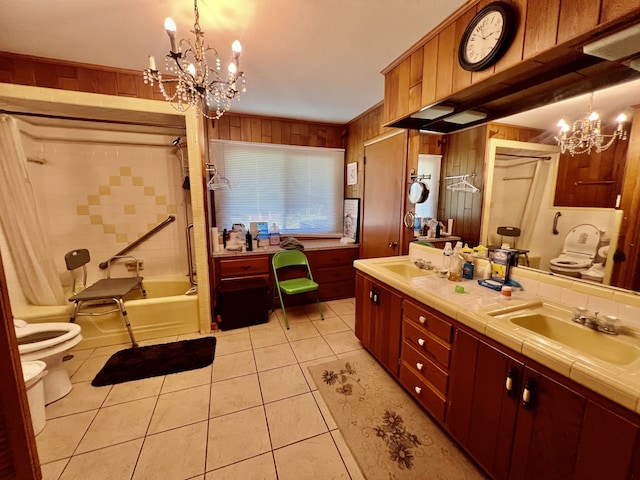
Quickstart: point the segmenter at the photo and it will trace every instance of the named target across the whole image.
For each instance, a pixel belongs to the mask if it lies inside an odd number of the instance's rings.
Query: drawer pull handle
[[[426,317],[425,317],[421,315],[419,317],[419,321],[421,324],[425,324],[426,320]]]
[[[422,388],[417,386],[415,387],[414,388],[414,389],[416,393],[417,394],[419,395],[420,394],[422,389],[420,389]]]
[[[423,364],[421,363],[416,363],[416,368],[420,371],[422,371],[423,367]]]
[[[421,338],[419,338],[417,342],[420,346],[424,346],[425,342],[425,340]]]

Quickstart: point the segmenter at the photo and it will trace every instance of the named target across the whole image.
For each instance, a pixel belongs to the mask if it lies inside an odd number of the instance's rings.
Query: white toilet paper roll
[[[609,247],[608,245],[604,246],[603,246],[598,249],[598,256],[603,257],[601,258],[606,258],[608,257]]]

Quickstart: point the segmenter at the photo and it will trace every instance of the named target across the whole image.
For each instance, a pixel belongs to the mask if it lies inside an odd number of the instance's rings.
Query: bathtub
[[[190,333],[199,332],[198,295],[185,295],[191,286],[187,278],[151,278],[143,282],[147,293],[146,299],[137,291],[125,297],[125,306],[136,340],[141,341]],[[94,316],[77,316],[76,323],[81,326],[83,339],[77,348],[91,348],[119,344],[131,344],[120,311]],[[68,322],[72,311],[72,303],[62,306],[26,306],[18,307],[13,310],[13,315],[30,323],[59,322]],[[114,302],[106,305],[83,308],[82,312],[99,313],[117,308]]]

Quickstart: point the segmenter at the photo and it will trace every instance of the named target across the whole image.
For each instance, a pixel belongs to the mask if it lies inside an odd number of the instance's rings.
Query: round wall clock
[[[511,42],[517,25],[517,18],[515,10],[509,3],[500,1],[489,4],[478,12],[466,27],[461,39],[458,52],[459,64],[467,71],[479,71],[487,68],[492,65],[505,53]]]

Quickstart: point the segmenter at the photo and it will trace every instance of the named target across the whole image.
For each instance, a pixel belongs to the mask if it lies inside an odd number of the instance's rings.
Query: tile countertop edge
[[[356,243],[350,243],[346,244],[340,243],[340,239],[308,239],[299,241],[304,247],[304,251],[324,250],[350,248],[359,249],[360,245]],[[218,258],[229,258],[241,256],[261,255],[274,253],[286,250],[276,246],[269,246],[265,247],[256,247],[251,251],[234,251],[220,250],[211,253],[211,257]]]
[[[379,265],[391,262],[411,261],[411,256],[401,256],[354,260],[354,267],[358,270],[418,301],[456,319],[462,324],[535,361],[632,411],[640,414],[640,382],[636,381],[626,383],[625,379],[636,377],[640,378],[640,372],[626,371],[622,372],[616,367],[601,364],[599,361],[589,362],[582,356],[567,354],[566,349],[561,349],[564,358],[560,362],[537,347],[531,348],[533,342],[527,341],[526,335],[520,340],[513,337],[513,341],[520,344],[519,348],[515,348],[513,342],[505,343],[502,333],[506,333],[503,328],[496,328],[496,319],[488,319],[480,312],[464,305],[457,305],[425,289],[426,283],[421,285],[397,274],[390,273]],[[594,368],[573,368],[586,363],[593,364]],[[590,378],[591,371],[601,372],[596,376]],[[487,296],[495,294],[487,290]],[[554,348],[546,349],[550,354]],[[536,354],[530,355],[532,349]],[[608,369],[610,376],[606,375]],[[524,348],[525,343],[528,348]]]

